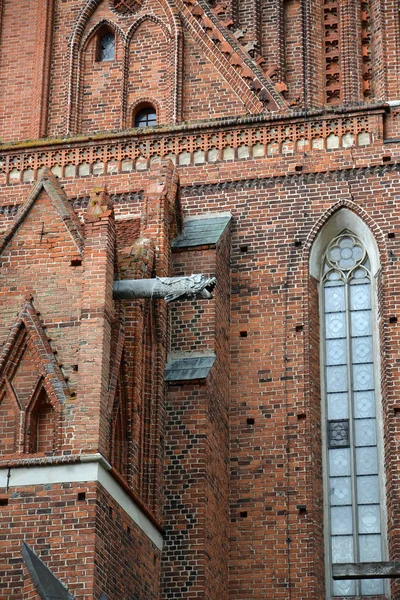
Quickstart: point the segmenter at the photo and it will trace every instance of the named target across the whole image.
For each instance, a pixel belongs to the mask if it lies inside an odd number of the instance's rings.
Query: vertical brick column
[[[35,58],[33,66],[35,71],[35,84],[33,102],[32,133],[32,137],[38,138],[45,137],[47,126],[47,117],[49,94],[50,66],[51,59],[53,20],[54,4],[52,0],[41,0],[38,5],[38,13],[36,35],[36,39]]]
[[[342,0],[340,4],[341,57],[341,63],[343,87],[343,96],[342,100],[344,104],[350,104],[359,102],[361,98],[361,79],[362,75],[361,56],[361,16],[360,3],[355,0]]]
[[[109,419],[107,401],[107,393],[109,381],[110,350],[111,340],[111,327],[113,316],[113,303],[112,294],[114,275],[115,230],[113,210],[106,206],[104,211],[97,215],[89,209],[85,217],[85,244],[80,337],[78,393],[75,423],[75,436],[77,448],[89,452],[99,451],[108,457],[109,433]],[[103,192],[97,191],[99,198]]]
[[[301,14],[303,34],[303,45],[304,61],[303,66],[304,72],[304,82],[305,108],[321,106],[324,102],[323,69],[324,71],[323,58],[323,48],[322,46],[324,38],[321,2],[318,0],[301,0]]]
[[[238,18],[239,26],[247,30],[243,41],[256,43],[261,50],[261,0],[241,0],[238,5]]]

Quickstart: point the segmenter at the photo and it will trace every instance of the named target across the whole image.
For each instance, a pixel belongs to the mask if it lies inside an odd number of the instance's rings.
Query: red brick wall
[[[8,506],[2,506],[0,521],[1,526],[0,545],[1,564],[0,575],[2,584],[1,597],[8,600],[37,600],[29,574],[22,562],[21,550],[24,539],[78,600],[88,600],[93,597],[98,598],[102,590],[111,598],[125,598],[131,595],[155,600],[158,596],[159,562],[159,552],[146,536],[99,484],[60,484],[15,488],[7,495],[9,500]],[[8,543],[10,532],[12,530],[13,544]],[[78,494],[85,494],[85,499],[78,499]]]

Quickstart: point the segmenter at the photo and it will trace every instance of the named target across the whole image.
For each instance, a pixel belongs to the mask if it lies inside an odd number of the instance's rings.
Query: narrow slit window
[[[329,564],[346,563],[378,562],[383,560],[383,519],[381,507],[380,471],[376,414],[376,386],[374,370],[374,359],[376,344],[374,340],[374,322],[376,318],[374,311],[370,260],[366,250],[359,238],[346,229],[330,243],[324,257],[322,279],[323,333],[323,360],[326,426],[326,456],[327,474],[326,478],[329,532]],[[351,597],[384,595],[385,591],[382,579],[331,581],[330,597]]]
[[[102,33],[99,38],[98,45],[97,61],[100,62],[110,61],[114,60],[115,54],[115,36],[109,31]]]

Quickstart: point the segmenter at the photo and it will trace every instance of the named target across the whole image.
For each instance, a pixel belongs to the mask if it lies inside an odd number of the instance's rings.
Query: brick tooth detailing
[[[325,100],[327,104],[340,104],[342,100],[342,81],[340,51],[340,25],[339,4],[339,0],[324,0],[324,6],[323,10],[324,18],[325,46],[325,80],[326,96]]]
[[[362,27],[361,32],[362,54],[362,91],[364,100],[369,101],[373,95],[373,90],[371,89],[372,81],[371,31],[371,23],[370,0],[361,1],[361,23]]]

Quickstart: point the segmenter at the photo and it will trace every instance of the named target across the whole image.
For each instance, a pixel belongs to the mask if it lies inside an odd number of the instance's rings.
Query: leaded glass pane
[[[356,448],[356,467],[357,475],[372,474],[378,474],[377,457],[377,451],[376,447],[362,447],[360,448]]]
[[[369,596],[382,595],[384,592],[384,585],[382,579],[369,579],[367,580],[361,580],[361,595],[365,596]]]
[[[361,562],[378,562],[382,560],[381,541],[381,537],[379,533],[374,535],[359,535],[360,559]]]
[[[354,562],[353,536],[333,536],[331,542],[332,540],[332,563],[339,563]]]
[[[353,533],[352,512],[351,506],[340,506],[336,507],[332,507],[330,516],[331,520],[331,531],[332,535],[347,535]]]
[[[349,418],[348,395],[347,393],[327,393],[328,415],[328,420],[334,420],[347,419]]]
[[[355,440],[356,446],[376,446],[376,419],[361,419],[355,421]]]
[[[337,338],[341,338],[345,337],[346,333],[345,320],[345,313],[330,313],[326,315],[325,321],[326,327],[326,339]]]
[[[368,311],[356,311],[351,313],[351,333],[352,337],[357,337],[370,335],[372,330],[371,325],[371,311],[367,310]]]
[[[333,596],[356,596],[355,587],[355,582],[350,580],[345,580],[341,581],[333,581]]]
[[[375,399],[373,391],[364,391],[360,392],[354,392],[354,414],[355,418],[366,418],[375,416]]]
[[[357,500],[358,504],[373,504],[379,502],[379,483],[377,475],[372,475],[370,476],[361,476],[357,477]]]
[[[368,337],[354,338],[351,340],[352,350],[352,363],[368,363],[373,361],[372,337],[370,336]]]
[[[347,360],[346,339],[332,339],[326,341],[326,365],[341,365],[346,364]]]
[[[343,392],[347,391],[348,382],[347,375],[347,366],[333,366],[331,367],[327,367],[326,372],[326,384],[328,393],[337,392]]]
[[[325,287],[325,308],[326,312],[344,312],[346,307],[345,302],[345,287],[343,283],[339,286],[331,287]]]
[[[380,520],[380,509],[379,505],[363,505],[358,507],[359,527],[359,534],[365,534],[380,533],[381,529]]]
[[[331,477],[344,476],[350,475],[350,448],[341,448],[339,449],[329,449],[329,469]]]
[[[350,285],[350,306],[351,310],[363,310],[371,308],[371,303],[370,284]]]
[[[361,365],[353,365],[353,382],[354,390],[357,391],[369,390],[373,389],[374,385],[373,364],[363,364]]]
[[[350,477],[331,477],[329,482],[330,490],[330,502],[331,506],[347,505],[351,505],[352,499],[351,481]]]

